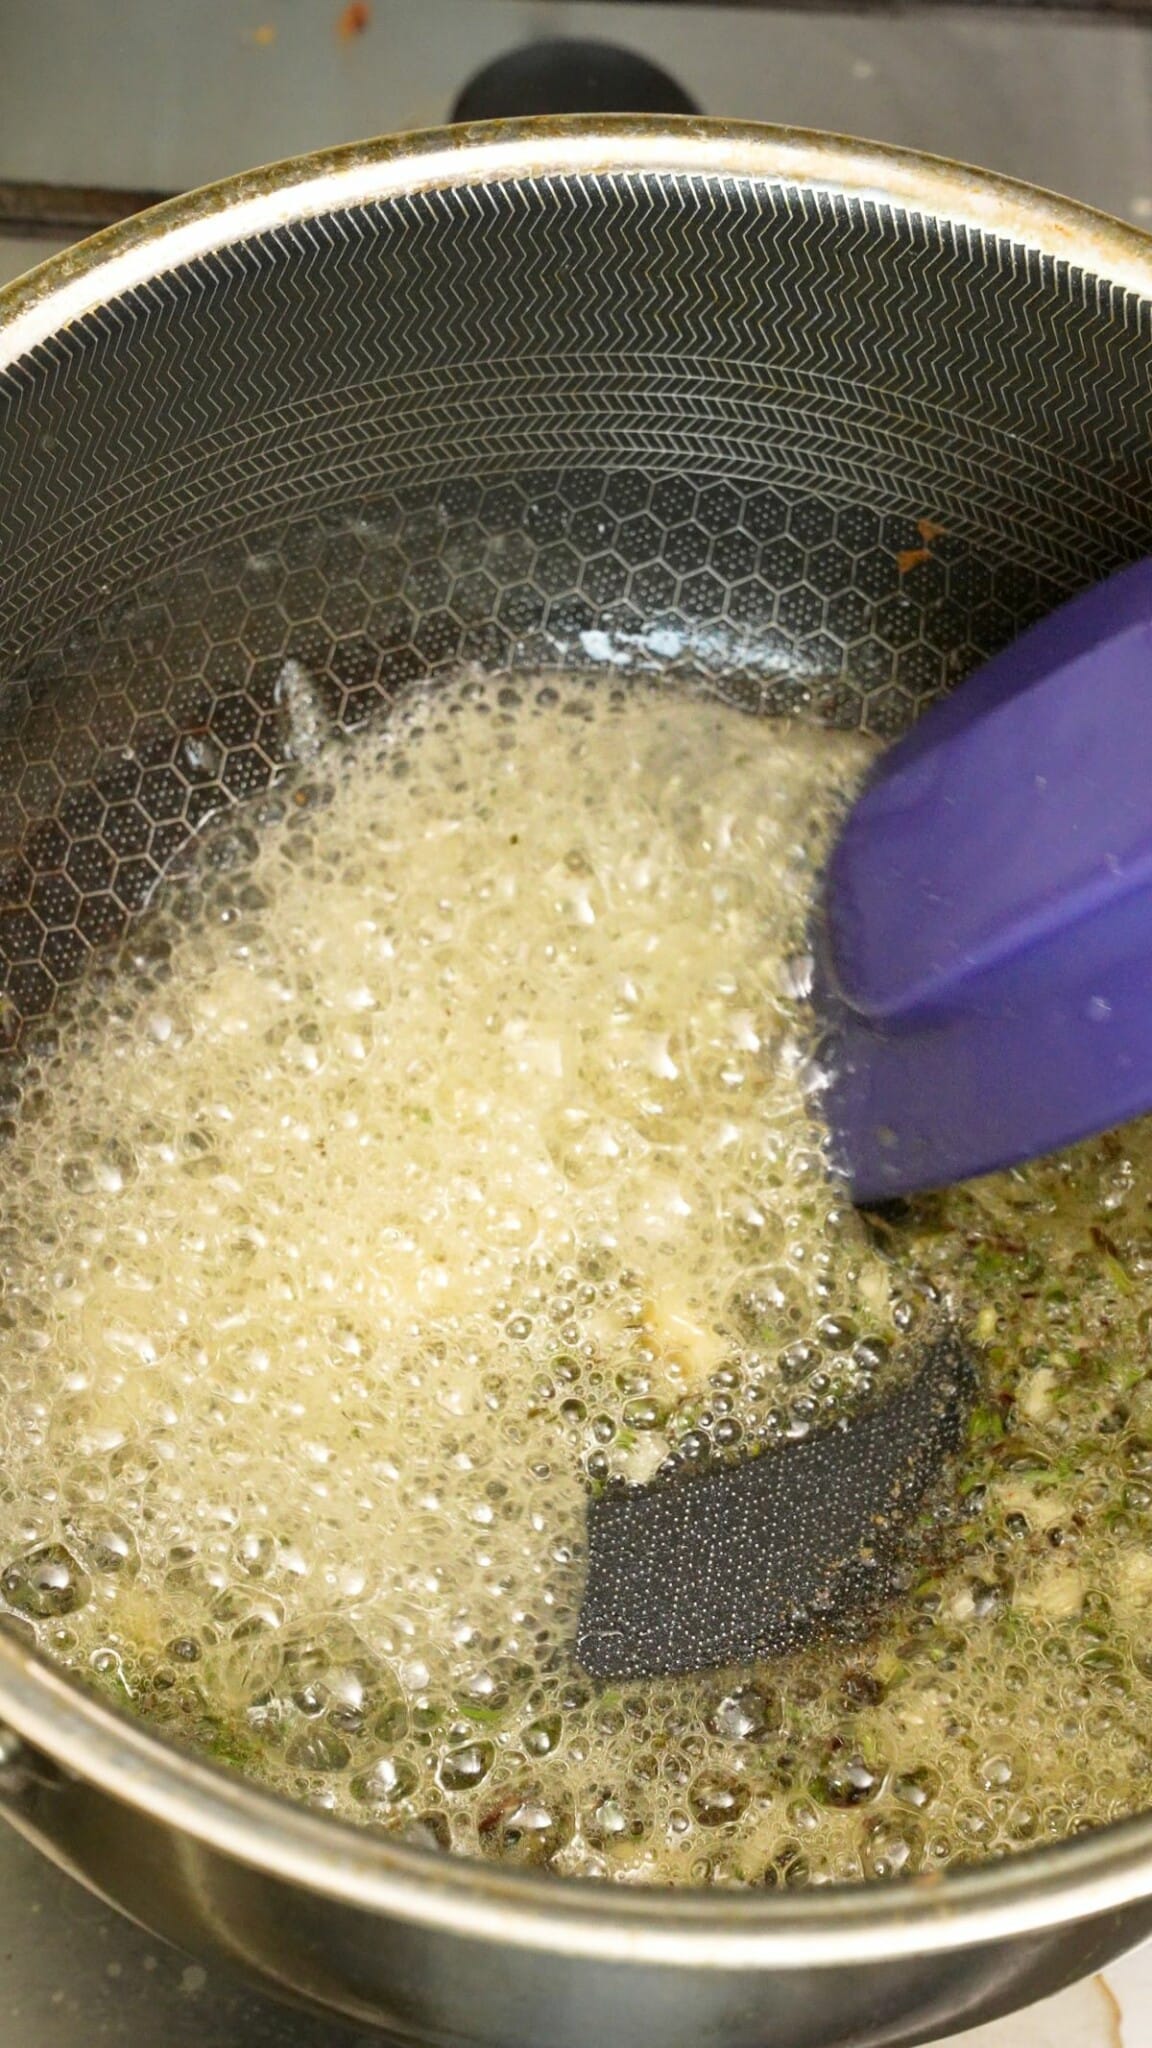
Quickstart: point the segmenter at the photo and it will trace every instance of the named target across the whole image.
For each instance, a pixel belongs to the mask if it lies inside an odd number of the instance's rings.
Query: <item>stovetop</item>
[[[1152,28],[1101,16],[1152,13],[1149,0],[1051,0],[1051,11],[991,5],[957,11],[935,0],[899,7],[864,1],[857,12],[824,13],[814,0],[783,10],[765,4],[627,4],[627,0],[366,0],[367,26],[352,34],[342,0],[58,0],[42,4],[4,7],[0,91],[0,179],[175,190],[308,148],[445,119],[460,86],[487,61],[531,35],[603,36],[654,57],[707,112],[834,129],[937,151],[1044,184],[1136,221],[1152,221]],[[372,2036],[278,2007],[129,1925],[0,1827],[0,2043],[20,2048],[357,2048]],[[970,2048],[1152,2048],[1152,1948],[1042,2008],[963,2038]],[[0,281],[27,267],[59,243],[7,240],[0,230]]]
[[[993,6],[963,10],[917,0],[825,14],[810,0],[791,11],[763,5],[628,4],[628,0],[364,0],[362,34],[340,33],[350,16],[340,0],[55,0],[4,8],[0,95],[0,179],[179,190],[296,152],[379,132],[442,122],[464,82],[488,60],[533,35],[600,36],[656,58],[706,112],[829,129],[927,149],[1031,180],[1137,221],[1152,217],[1152,25]],[[0,278],[47,251],[0,240]]]
[[[381,2048],[380,2036],[289,2010],[251,1992],[222,1971],[208,1968],[139,1930],[63,1875],[7,1828],[0,1825],[0,2040],[6,2048],[161,2048]]]

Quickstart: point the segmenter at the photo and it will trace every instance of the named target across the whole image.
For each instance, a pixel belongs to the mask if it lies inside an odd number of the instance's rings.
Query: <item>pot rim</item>
[[[314,1813],[191,1754],[84,1692],[36,1651],[0,1631],[0,1717],[24,1742],[85,1783],[269,1878],[309,1889],[363,1911],[487,1941],[616,1963],[733,1970],[795,1969],[923,1955],[1039,1931],[1152,1896],[1152,1813],[985,1866],[888,1885],[841,1884],[801,1894],[707,1893],[550,1878],[418,1850]],[[279,225],[405,194],[490,182],[640,172],[775,184],[946,218],[962,229],[997,234],[1152,301],[1152,240],[1108,216],[1018,182],[920,153],[795,129],[706,120],[627,117],[490,123],[386,138],[296,158],[214,184],[123,222],[46,262],[0,291],[0,372],[87,314],[191,261]],[[21,1765],[0,1760],[0,1803],[19,1819]]]
[[[188,262],[274,228],[350,207],[453,186],[597,174],[659,173],[790,185],[909,213],[946,217],[961,227],[1012,239],[1060,262],[1085,269],[1142,297],[1152,297],[1152,237],[1101,212],[1032,185],[934,155],[812,130],[692,117],[624,116],[497,121],[393,135],[290,158],[201,187],[116,224],[0,287],[0,371],[79,318]]]

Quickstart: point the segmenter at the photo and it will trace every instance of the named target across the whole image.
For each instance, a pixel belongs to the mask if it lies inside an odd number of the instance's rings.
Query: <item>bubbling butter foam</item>
[[[1143,1619],[1152,1594],[1138,1274],[1124,1219],[1145,1220],[1146,1152],[1094,1150],[869,1224],[827,1177],[818,1118],[803,936],[822,850],[872,751],[860,737],[760,722],[706,699],[556,679],[415,691],[375,736],[321,746],[256,813],[239,812],[7,1085],[1,1312],[0,1591],[12,1625],[150,1721],[304,1801],[431,1845],[622,1881],[760,1884],[896,1875],[1058,1834],[1140,1804],[1149,1765]],[[994,1398],[977,1413],[962,1530],[873,1642],[816,1649],[775,1668],[595,1691],[572,1665],[587,1489],[803,1432],[871,1395],[943,1306],[989,1345]],[[1126,1404],[1116,1418],[1116,1375],[1082,1367],[1107,1327]]]

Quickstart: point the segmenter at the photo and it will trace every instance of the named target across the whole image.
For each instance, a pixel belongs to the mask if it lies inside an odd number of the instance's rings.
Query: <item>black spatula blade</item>
[[[577,1637],[577,1660],[590,1675],[602,1679],[662,1676],[754,1661],[783,1654],[868,1615],[891,1596],[910,1524],[947,1458],[959,1448],[976,1378],[970,1354],[950,1332],[932,1343],[914,1376],[881,1402],[832,1428],[736,1464],[594,1500],[588,1510],[588,1572]]]

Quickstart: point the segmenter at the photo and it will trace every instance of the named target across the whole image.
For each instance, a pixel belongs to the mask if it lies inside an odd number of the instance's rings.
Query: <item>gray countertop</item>
[[[1007,11],[897,5],[883,11],[818,13],[688,5],[599,4],[593,0],[370,0],[364,34],[341,38],[341,0],[50,0],[1,0],[0,178],[178,190],[287,155],[380,132],[442,122],[467,77],[496,54],[536,35],[600,36],[654,56],[710,113],[831,129],[942,153],[1044,184],[1131,219],[1152,219],[1152,28]]]

